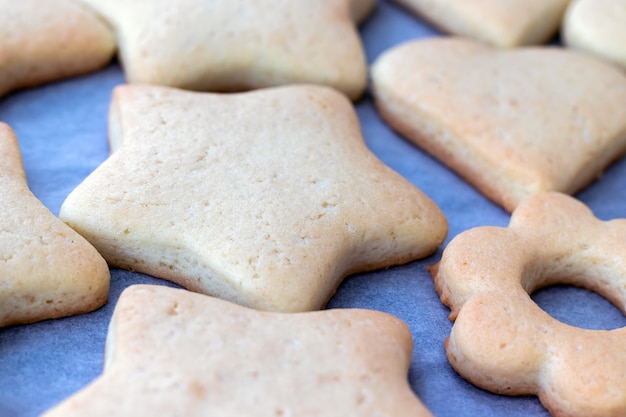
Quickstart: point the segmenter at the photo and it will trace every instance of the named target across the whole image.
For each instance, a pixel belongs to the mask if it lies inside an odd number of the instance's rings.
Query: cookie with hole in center
[[[570,196],[555,192],[536,194],[514,210],[508,227],[477,227],[457,235],[445,249],[441,260],[432,270],[436,289],[443,303],[451,308],[450,318],[455,321],[450,335],[445,344],[447,356],[454,369],[463,377],[483,389],[506,395],[537,395],[545,407],[556,417],[601,417],[626,415],[626,358],[624,352],[626,329],[598,330],[583,329],[560,322],[539,307],[529,295],[538,288],[559,284],[574,285],[598,292],[626,314],[626,218],[601,221],[581,202]]]

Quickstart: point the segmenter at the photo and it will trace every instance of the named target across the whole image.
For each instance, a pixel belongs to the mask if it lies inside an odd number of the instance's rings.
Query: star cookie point
[[[90,244],[51,213],[28,189],[17,140],[11,128],[0,122],[0,205],[3,215],[0,224],[0,327],[33,322],[89,312],[103,305],[107,301],[109,285],[109,272],[107,264]]]

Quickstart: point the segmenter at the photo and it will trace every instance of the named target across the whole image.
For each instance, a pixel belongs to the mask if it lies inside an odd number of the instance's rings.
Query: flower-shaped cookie
[[[273,0],[269,1],[249,0],[176,0],[82,0],[109,21],[116,32],[119,48],[119,55],[128,82],[161,85],[201,91],[223,91],[242,90],[298,83],[312,83],[328,85],[338,89],[354,99],[361,95],[366,85],[367,77],[366,59],[356,26],[374,7],[374,0]]]
[[[585,205],[573,198],[559,193],[540,193],[519,206],[512,215],[509,227],[478,227],[456,236],[445,249],[441,261],[433,270],[436,289],[443,303],[451,308],[450,319],[456,319],[445,345],[449,361],[459,374],[479,387],[498,393],[512,395],[535,394],[555,417],[601,417],[626,415],[626,328],[608,331],[583,329],[565,324],[553,318],[532,301],[529,294],[540,287],[556,284],[567,284],[584,287],[602,295],[624,311],[626,300],[626,219],[603,221],[597,219]]]
[[[210,297],[183,290],[158,286],[139,285],[129,287],[121,295],[112,318],[106,343],[105,368],[102,377],[49,412],[45,417],[62,416],[129,416],[270,416],[277,417],[298,416],[427,417],[432,416],[411,390],[406,380],[412,349],[411,335],[406,325],[398,319],[382,312],[353,309],[337,309],[297,314],[268,313],[245,308]]]

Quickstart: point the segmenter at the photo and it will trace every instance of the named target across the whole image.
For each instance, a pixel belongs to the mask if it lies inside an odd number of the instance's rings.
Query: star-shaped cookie
[[[612,66],[594,58],[562,48],[530,47],[502,51],[468,39],[450,37],[413,41],[397,46],[381,55],[372,66],[372,84],[377,106],[383,118],[402,135],[438,158],[493,201],[511,211],[523,200],[541,191],[558,191],[570,194],[577,192],[596,179],[609,164],[626,152],[626,120],[622,109],[626,108],[626,78],[622,72]]]
[[[249,0],[157,0],[82,0],[108,20],[116,32],[120,56],[128,83],[153,84],[202,91],[234,91],[297,83],[317,83],[335,87],[356,100],[362,93],[367,81],[366,60],[355,24],[365,18],[374,6],[374,0],[273,0],[269,1]]]
[[[0,122],[0,208],[2,215],[0,219],[0,327],[31,322],[83,313],[94,310],[106,302],[109,288],[109,270],[105,261],[90,244],[51,213],[28,189],[17,140],[11,128]]]
[[[112,33],[98,17],[86,7],[71,0],[40,1],[36,0],[0,0],[0,96],[16,89],[30,87],[63,78],[80,75],[98,69],[108,63],[115,53],[115,41]]]
[[[44,417],[65,416],[153,416],[157,415],[206,416],[353,416],[426,417],[431,416],[407,384],[407,374],[411,359],[412,341],[407,326],[394,316],[370,310],[341,309],[292,314],[261,312],[185,290],[157,286],[137,285],[124,290],[116,306],[107,336],[104,372],[97,380],[47,413]]]
[[[190,92],[166,87],[126,85],[115,89],[110,116],[110,138],[114,153],[66,198],[59,216],[92,243],[111,265],[171,280],[187,288],[259,309],[281,311],[302,311],[322,308],[346,275],[408,262],[433,253],[447,235],[447,222],[439,208],[415,186],[379,161],[365,145],[354,108],[344,95],[331,88],[319,86],[289,86],[231,94]]]

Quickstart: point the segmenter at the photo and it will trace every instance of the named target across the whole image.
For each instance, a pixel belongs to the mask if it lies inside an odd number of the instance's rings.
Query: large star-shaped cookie
[[[113,34],[89,9],[71,0],[40,1],[36,0],[0,0],[0,96],[16,89],[35,86],[47,82],[96,70],[109,62],[114,55],[115,45]]]
[[[163,87],[125,85],[115,89],[110,116],[111,144],[116,151],[66,198],[59,216],[96,246],[111,265],[134,270],[173,281],[189,289],[261,309],[283,311],[313,310],[323,307],[346,274],[403,263],[431,254],[447,235],[447,223],[438,207],[413,185],[383,164],[365,145],[354,109],[345,96],[330,88],[318,86],[291,86],[233,94],[197,93]]]
[[[178,289],[142,285],[130,287],[123,292],[116,306],[107,336],[105,368],[100,378],[47,413],[45,417],[64,416],[213,416],[400,416],[424,417],[431,416],[408,386],[406,374],[411,360],[412,342],[407,326],[395,317],[380,312],[364,310],[331,310],[294,314],[270,313],[247,309],[224,301]]]
[[[355,24],[366,17],[374,5],[374,0],[235,0],[132,0],[83,0],[110,22],[117,34],[120,57],[128,82],[154,84],[203,91],[232,91],[298,83],[318,83],[335,87],[354,99],[361,95],[366,85],[366,60]]]
[[[532,47],[501,51],[464,38],[441,38],[413,41],[391,49],[377,59],[372,68],[373,88],[377,106],[386,121],[407,138],[437,157],[496,203],[511,211],[524,199],[541,191],[557,191],[572,194],[591,183],[611,163],[626,152],[626,120],[622,109],[626,108],[626,77],[617,69],[601,61],[565,49]]]
[[[105,261],[90,244],[51,213],[28,189],[17,140],[11,128],[0,122],[0,219],[0,327],[66,316],[91,311],[103,305],[107,299],[109,286],[109,270]]]

